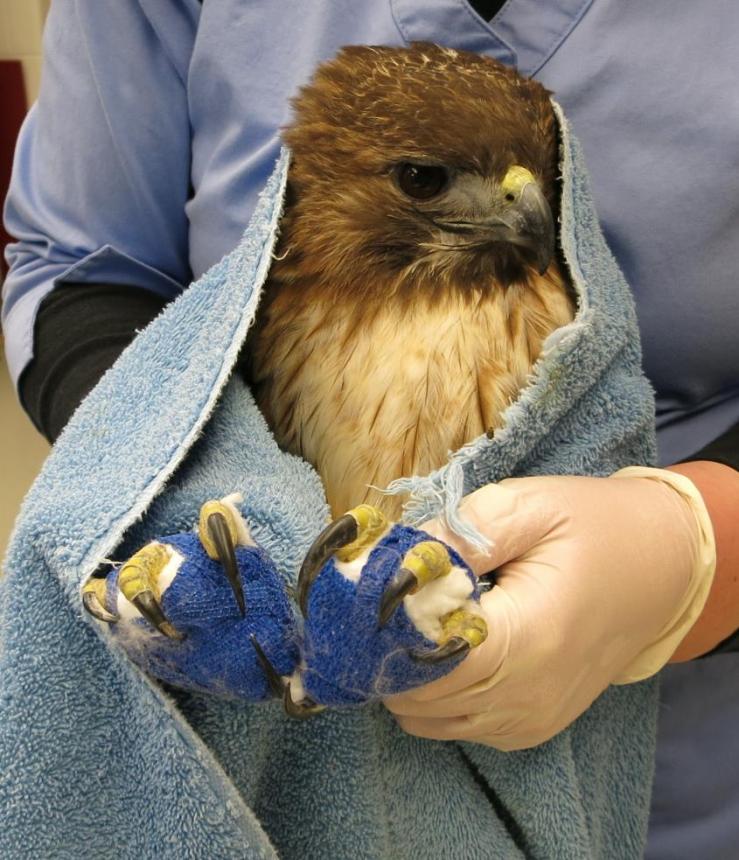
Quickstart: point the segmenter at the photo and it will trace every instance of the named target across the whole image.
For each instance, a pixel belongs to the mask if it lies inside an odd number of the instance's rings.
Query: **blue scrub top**
[[[20,139],[6,215],[8,231],[19,240],[7,249],[11,270],[4,287],[3,323],[8,362],[15,380],[33,355],[33,322],[40,301],[55,283],[67,281],[135,284],[171,298],[235,246],[279,150],[279,128],[290,120],[289,98],[321,62],[349,43],[400,45],[423,39],[494,56],[537,78],[554,91],[582,141],[605,234],[634,291],[643,338],[645,368],[656,389],[660,454],[663,463],[686,457],[739,421],[739,295],[734,283],[739,269],[739,5],[732,0],[676,4],[670,0],[509,0],[489,25],[462,0],[369,0],[359,3],[222,0],[201,4],[196,0],[97,0],[93,3],[53,0],[45,35],[45,60],[39,102],[29,114]],[[734,857],[739,849],[739,655],[726,655],[666,671],[667,719],[662,719],[649,858]]]

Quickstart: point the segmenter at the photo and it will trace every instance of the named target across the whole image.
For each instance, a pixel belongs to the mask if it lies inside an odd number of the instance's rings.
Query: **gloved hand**
[[[480,600],[489,633],[487,640],[445,678],[385,701],[403,729],[421,737],[470,740],[508,750],[532,747],[549,739],[576,719],[608,685],[635,682],[659,671],[698,618],[709,593],[716,563],[712,527],[699,492],[686,477],[665,471],[632,466],[608,478],[574,477],[541,477],[510,479],[485,487],[467,497],[460,510],[493,544],[484,554],[474,550],[435,520],[422,528],[457,549],[478,576],[496,569],[496,586]]]

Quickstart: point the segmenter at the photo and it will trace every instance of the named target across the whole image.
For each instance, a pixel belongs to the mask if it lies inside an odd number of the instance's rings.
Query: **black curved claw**
[[[259,643],[254,634],[251,634],[250,639],[257,655],[258,660],[267,680],[269,686],[274,696],[279,698],[283,696],[285,691],[286,683],[274,667]]]
[[[470,643],[465,639],[461,637],[453,637],[444,644],[433,650],[424,652],[416,651],[409,652],[410,657],[415,661],[425,663],[437,663],[457,657],[465,655],[471,648]]]
[[[358,531],[358,523],[350,514],[346,514],[333,522],[320,533],[307,552],[300,569],[297,589],[299,606],[304,616],[307,612],[307,604],[310,587],[324,564],[333,554],[337,550],[357,539]]]
[[[283,706],[287,715],[294,719],[303,720],[309,719],[324,710],[323,706],[317,704],[307,697],[300,702],[293,702],[290,691],[290,683],[286,682],[283,696]]]
[[[378,620],[380,627],[385,626],[406,596],[418,587],[418,581],[414,573],[406,568],[400,568],[391,583],[386,587],[379,605]]]
[[[207,527],[222,566],[233,591],[241,616],[245,618],[246,610],[246,605],[243,588],[239,575],[235,554],[235,549],[226,518],[220,513],[216,512],[209,515],[207,521]]]
[[[163,613],[161,608],[151,592],[145,591],[132,598],[132,603],[138,610],[149,622],[153,626],[161,633],[165,636],[171,639],[181,641],[186,635],[176,630],[172,624],[168,621]]]
[[[111,613],[102,605],[97,595],[93,591],[83,592],[82,599],[83,606],[87,612],[99,620],[109,623],[114,623],[118,621],[118,616]]]
[[[282,699],[284,709],[287,715],[296,719],[305,720],[321,712],[324,708],[307,698],[300,702],[293,702],[290,691],[290,683],[285,681],[275,668],[260,645],[253,633],[250,638],[273,695]]]

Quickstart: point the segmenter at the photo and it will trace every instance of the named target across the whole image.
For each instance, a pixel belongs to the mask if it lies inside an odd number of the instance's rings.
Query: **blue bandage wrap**
[[[113,635],[140,667],[156,678],[180,688],[206,692],[216,695],[262,701],[272,696],[252,643],[253,635],[278,673],[287,676],[293,673],[299,661],[298,639],[294,613],[274,564],[265,551],[256,547],[236,547],[235,556],[247,602],[245,617],[241,616],[231,588],[220,564],[209,557],[193,531],[164,537],[157,541],[176,553],[179,558],[176,574],[162,595],[160,603],[167,620],[184,636],[183,640],[169,638],[158,632],[143,617],[134,617],[128,624],[121,620],[111,628]],[[107,609],[115,614],[121,599],[118,594],[118,568],[108,574]]]
[[[460,662],[460,658],[436,664],[423,663],[413,659],[410,652],[432,651],[437,644],[424,636],[409,618],[402,604],[383,628],[378,621],[380,601],[385,590],[398,571],[406,551],[415,545],[432,538],[424,531],[396,524],[369,555],[356,582],[345,576],[334,558],[326,563],[311,589],[304,631],[303,654],[303,685],[313,701],[332,706],[356,705],[427,683],[449,672]],[[475,577],[457,553],[449,549],[452,563],[466,571],[470,581],[470,597],[479,600]]]

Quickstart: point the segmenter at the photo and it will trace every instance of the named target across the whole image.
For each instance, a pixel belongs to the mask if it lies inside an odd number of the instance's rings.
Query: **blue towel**
[[[74,415],[27,497],[8,554],[2,586],[0,663],[0,853],[1,857],[288,858],[638,858],[643,851],[654,754],[656,681],[609,689],[574,725],[538,749],[506,754],[474,744],[424,741],[403,734],[380,704],[297,723],[284,717],[279,704],[236,703],[165,689],[150,681],[81,610],[80,585],[105,557],[124,558],[152,536],[190,529],[203,500],[240,491],[254,535],[289,582],[329,513],[319,478],[305,462],[279,451],[247,388],[229,374],[252,319],[273,250],[287,170],[287,154],[281,155],[240,245],[190,288],[139,336]],[[581,302],[575,321],[550,337],[531,384],[508,411],[503,431],[470,444],[436,474],[412,483],[408,522],[441,511],[461,531],[454,509],[461,492],[507,475],[558,473],[607,474],[625,464],[654,462],[652,393],[641,375],[637,327],[630,295],[598,228],[578,147],[562,117],[562,245]]]

